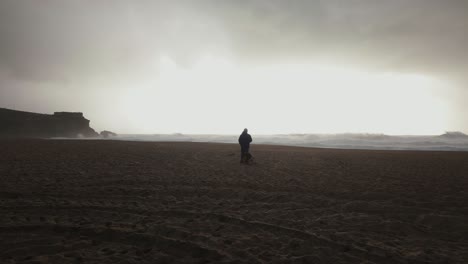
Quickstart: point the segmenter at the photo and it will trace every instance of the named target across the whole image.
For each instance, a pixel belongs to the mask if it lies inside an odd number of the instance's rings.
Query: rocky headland
[[[52,115],[48,114],[43,114],[0,108],[0,137],[22,137],[39,138],[62,137],[78,138],[79,137],[96,137],[100,135],[95,130],[90,127],[90,121],[83,116],[83,113],[77,112],[56,112]]]

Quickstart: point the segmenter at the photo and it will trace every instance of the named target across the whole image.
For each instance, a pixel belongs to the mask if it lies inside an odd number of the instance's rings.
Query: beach
[[[44,140],[12,139],[0,141],[0,263],[377,263],[468,263],[468,152],[327,149],[262,145],[252,145],[251,150],[256,162],[250,165],[239,164],[239,144],[172,142],[142,142],[99,140]]]

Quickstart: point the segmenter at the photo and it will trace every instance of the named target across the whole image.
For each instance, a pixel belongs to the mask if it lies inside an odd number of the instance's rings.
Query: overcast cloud
[[[82,111],[102,128],[123,129],[108,117],[112,112],[111,105],[102,100],[111,100],[125,89],[148,85],[158,79],[160,56],[168,56],[181,66],[188,68],[201,57],[206,55],[226,57],[241,65],[264,65],[281,62],[315,62],[379,72],[395,72],[425,74],[446,80],[452,85],[439,96],[450,103],[452,112],[450,129],[468,131],[468,123],[466,101],[468,97],[467,77],[468,71],[468,0],[394,0],[390,1],[364,0],[268,1],[108,1],[82,0],[78,1],[44,0],[0,0],[0,106],[25,110],[48,112],[56,110]]]

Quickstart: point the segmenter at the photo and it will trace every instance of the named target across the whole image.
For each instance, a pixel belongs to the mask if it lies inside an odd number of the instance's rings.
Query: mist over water
[[[468,151],[468,136],[457,133],[445,133],[447,134],[436,136],[392,136],[380,134],[293,134],[263,135],[253,135],[253,152],[256,144],[281,145],[292,146],[330,148],[355,149],[403,150],[432,150],[455,151]],[[237,143],[238,135],[216,135],[184,134],[176,133],[174,134],[134,135],[121,135],[111,138],[111,140],[120,140],[158,142],[201,142],[224,143]]]

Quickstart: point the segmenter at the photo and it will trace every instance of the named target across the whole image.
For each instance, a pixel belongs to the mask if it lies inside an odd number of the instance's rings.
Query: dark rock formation
[[[117,134],[110,131],[104,130],[105,131],[101,131],[100,134],[101,136],[105,138],[117,136]]]
[[[90,121],[84,118],[82,113],[60,112],[56,112],[52,115],[26,112],[0,108],[0,137],[70,137],[74,138],[79,137],[95,137],[99,135],[91,128],[89,126]]]
[[[449,139],[468,139],[468,135],[465,134],[461,132],[457,131],[449,131],[451,132],[447,132],[442,135],[441,135],[438,137]]]

